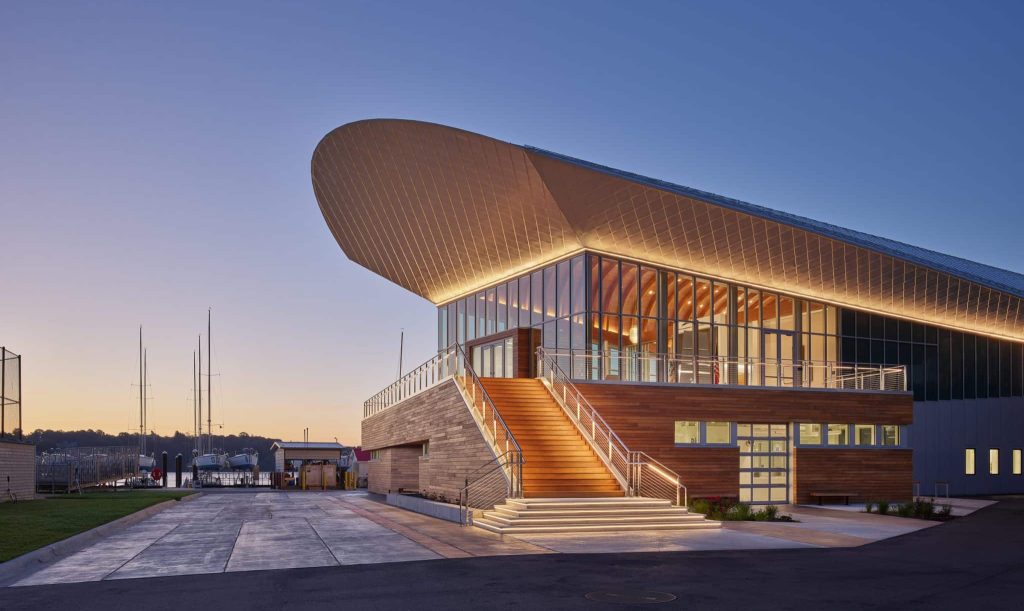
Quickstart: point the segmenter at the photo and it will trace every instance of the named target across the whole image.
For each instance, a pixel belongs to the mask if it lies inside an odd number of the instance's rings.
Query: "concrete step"
[[[608,525],[606,526],[646,524],[681,524],[700,523],[705,521],[703,516],[693,514],[677,516],[668,515],[654,516],[592,516],[582,517],[578,516],[562,517],[546,517],[518,516],[512,517],[485,511],[483,518],[492,523],[508,526],[558,526],[562,525],[577,526]]]
[[[708,521],[679,523],[674,522],[664,523],[657,523],[582,525],[518,526],[508,526],[489,521],[485,518],[476,518],[474,522],[474,526],[500,534],[514,535],[519,534],[553,534],[590,532],[595,533],[614,533],[636,531],[661,530],[700,530],[717,529],[721,527],[720,523]]]

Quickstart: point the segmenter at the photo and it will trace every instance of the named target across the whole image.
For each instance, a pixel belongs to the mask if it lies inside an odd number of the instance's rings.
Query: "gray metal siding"
[[[1012,475],[1012,449],[1024,449],[1024,397],[920,402],[914,402],[914,423],[911,428],[911,445],[914,451],[914,479],[921,483],[921,494],[932,495],[935,481],[949,481],[951,495],[1024,493],[1024,475]],[[965,451],[968,447],[976,450],[976,475],[965,475]],[[989,475],[988,449],[999,449],[999,475]]]

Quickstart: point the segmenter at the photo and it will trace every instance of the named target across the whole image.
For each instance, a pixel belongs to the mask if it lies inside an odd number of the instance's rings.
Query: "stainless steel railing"
[[[452,377],[458,373],[461,360],[457,354],[462,350],[454,345],[446,348],[422,364],[418,366],[364,402],[364,418],[371,416],[393,405],[432,387]]]
[[[559,364],[558,353],[549,353],[543,348],[537,348],[537,372],[570,419],[616,478],[628,496],[644,496],[667,499],[678,505],[688,505],[687,490],[679,475],[643,452],[630,450],[575,385]]]
[[[786,387],[903,392],[907,390],[906,366],[901,366],[775,359],[759,359],[717,356],[683,355],[637,352],[573,350],[561,350],[549,353],[571,379],[658,383]]]
[[[520,451],[511,451],[495,458],[480,466],[465,477],[465,486],[459,490],[460,522],[464,525],[472,525],[474,509],[489,509],[509,498],[519,498],[523,495],[521,489],[523,457]]]
[[[435,386],[449,379],[454,379],[466,403],[501,467],[508,497],[517,498],[522,497],[522,465],[525,461],[521,449],[473,368],[469,357],[459,344],[453,344],[364,402],[364,418],[369,417]],[[467,479],[467,486],[472,485]]]

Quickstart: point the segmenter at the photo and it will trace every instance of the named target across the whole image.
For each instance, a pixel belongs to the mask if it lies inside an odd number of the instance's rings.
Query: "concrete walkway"
[[[800,522],[790,523],[728,522],[722,529],[710,530],[503,536],[403,510],[383,503],[364,492],[236,492],[207,492],[195,500],[179,504],[101,539],[71,555],[22,577],[12,585],[19,586],[198,574],[488,556],[563,553],[599,553],[746,550],[856,546],[933,526],[934,522],[791,505],[782,509]]]
[[[208,493],[193,501],[179,504],[107,538],[16,582],[16,586],[239,571],[435,559],[441,555],[414,541],[357,514],[343,503],[342,493],[265,493],[225,494]]]

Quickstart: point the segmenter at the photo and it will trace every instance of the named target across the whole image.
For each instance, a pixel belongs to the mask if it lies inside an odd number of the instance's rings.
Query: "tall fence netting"
[[[0,437],[7,437],[12,436],[20,439],[22,435],[21,386],[21,357],[5,348],[0,348],[0,400]]]

